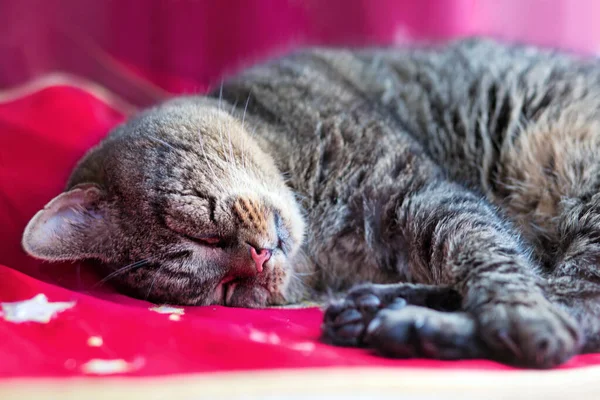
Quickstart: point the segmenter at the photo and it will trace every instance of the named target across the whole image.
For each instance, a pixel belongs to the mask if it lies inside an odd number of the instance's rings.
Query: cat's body
[[[468,40],[433,49],[386,49],[351,51],[314,48],[247,69],[226,82],[211,96],[176,99],[146,112],[119,128],[77,166],[66,192],[35,216],[24,235],[24,246],[31,255],[46,259],[99,259],[128,293],[158,302],[255,306],[295,301],[322,293],[345,291],[358,283],[373,282],[354,289],[344,301],[330,306],[325,316],[324,337],[335,343],[351,345],[368,344],[393,357],[423,356],[443,358],[488,357],[525,365],[544,367],[557,365],[583,349],[589,352],[600,348],[600,64],[529,48],[503,46],[490,41]]]

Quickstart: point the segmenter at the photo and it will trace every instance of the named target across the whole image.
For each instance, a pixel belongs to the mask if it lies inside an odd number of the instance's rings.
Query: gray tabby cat
[[[66,190],[33,217],[24,233],[23,246],[30,255],[45,260],[93,260],[125,293],[159,303],[256,307],[294,302],[328,293],[350,290],[344,300],[333,302],[325,312],[324,339],[334,344],[371,347],[388,356],[452,359],[483,357],[518,365],[544,368],[559,365],[578,353],[600,349],[600,63],[530,47],[502,45],[488,40],[469,39],[437,47],[402,49],[308,49],[244,70],[211,95],[177,98],[144,112],[120,126],[83,158],[72,174]]]

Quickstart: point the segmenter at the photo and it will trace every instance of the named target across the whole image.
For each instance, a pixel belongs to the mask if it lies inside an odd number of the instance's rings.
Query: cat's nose
[[[265,264],[271,257],[272,253],[270,249],[260,248],[256,248],[250,244],[250,250],[251,256],[255,263],[257,273],[262,273]]]

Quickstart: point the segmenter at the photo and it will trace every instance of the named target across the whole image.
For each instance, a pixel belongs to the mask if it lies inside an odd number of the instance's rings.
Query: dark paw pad
[[[363,340],[365,329],[368,324],[381,309],[383,305],[378,297],[371,293],[364,293],[355,295],[351,294],[343,301],[332,304],[326,309],[323,327],[323,338],[326,342],[343,346],[360,346],[364,345]],[[396,308],[405,306],[406,302],[401,298],[394,302]]]

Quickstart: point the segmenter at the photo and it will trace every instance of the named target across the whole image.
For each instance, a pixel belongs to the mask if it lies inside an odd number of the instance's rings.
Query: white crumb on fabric
[[[171,314],[184,315],[186,311],[182,308],[174,307],[166,305],[160,305],[162,306],[157,306],[149,308],[150,311],[153,311],[160,314]]]
[[[16,323],[32,322],[47,323],[57,314],[75,306],[76,302],[49,302],[46,294],[39,294],[28,300],[13,302],[0,303],[1,311],[1,315],[5,321]]]

